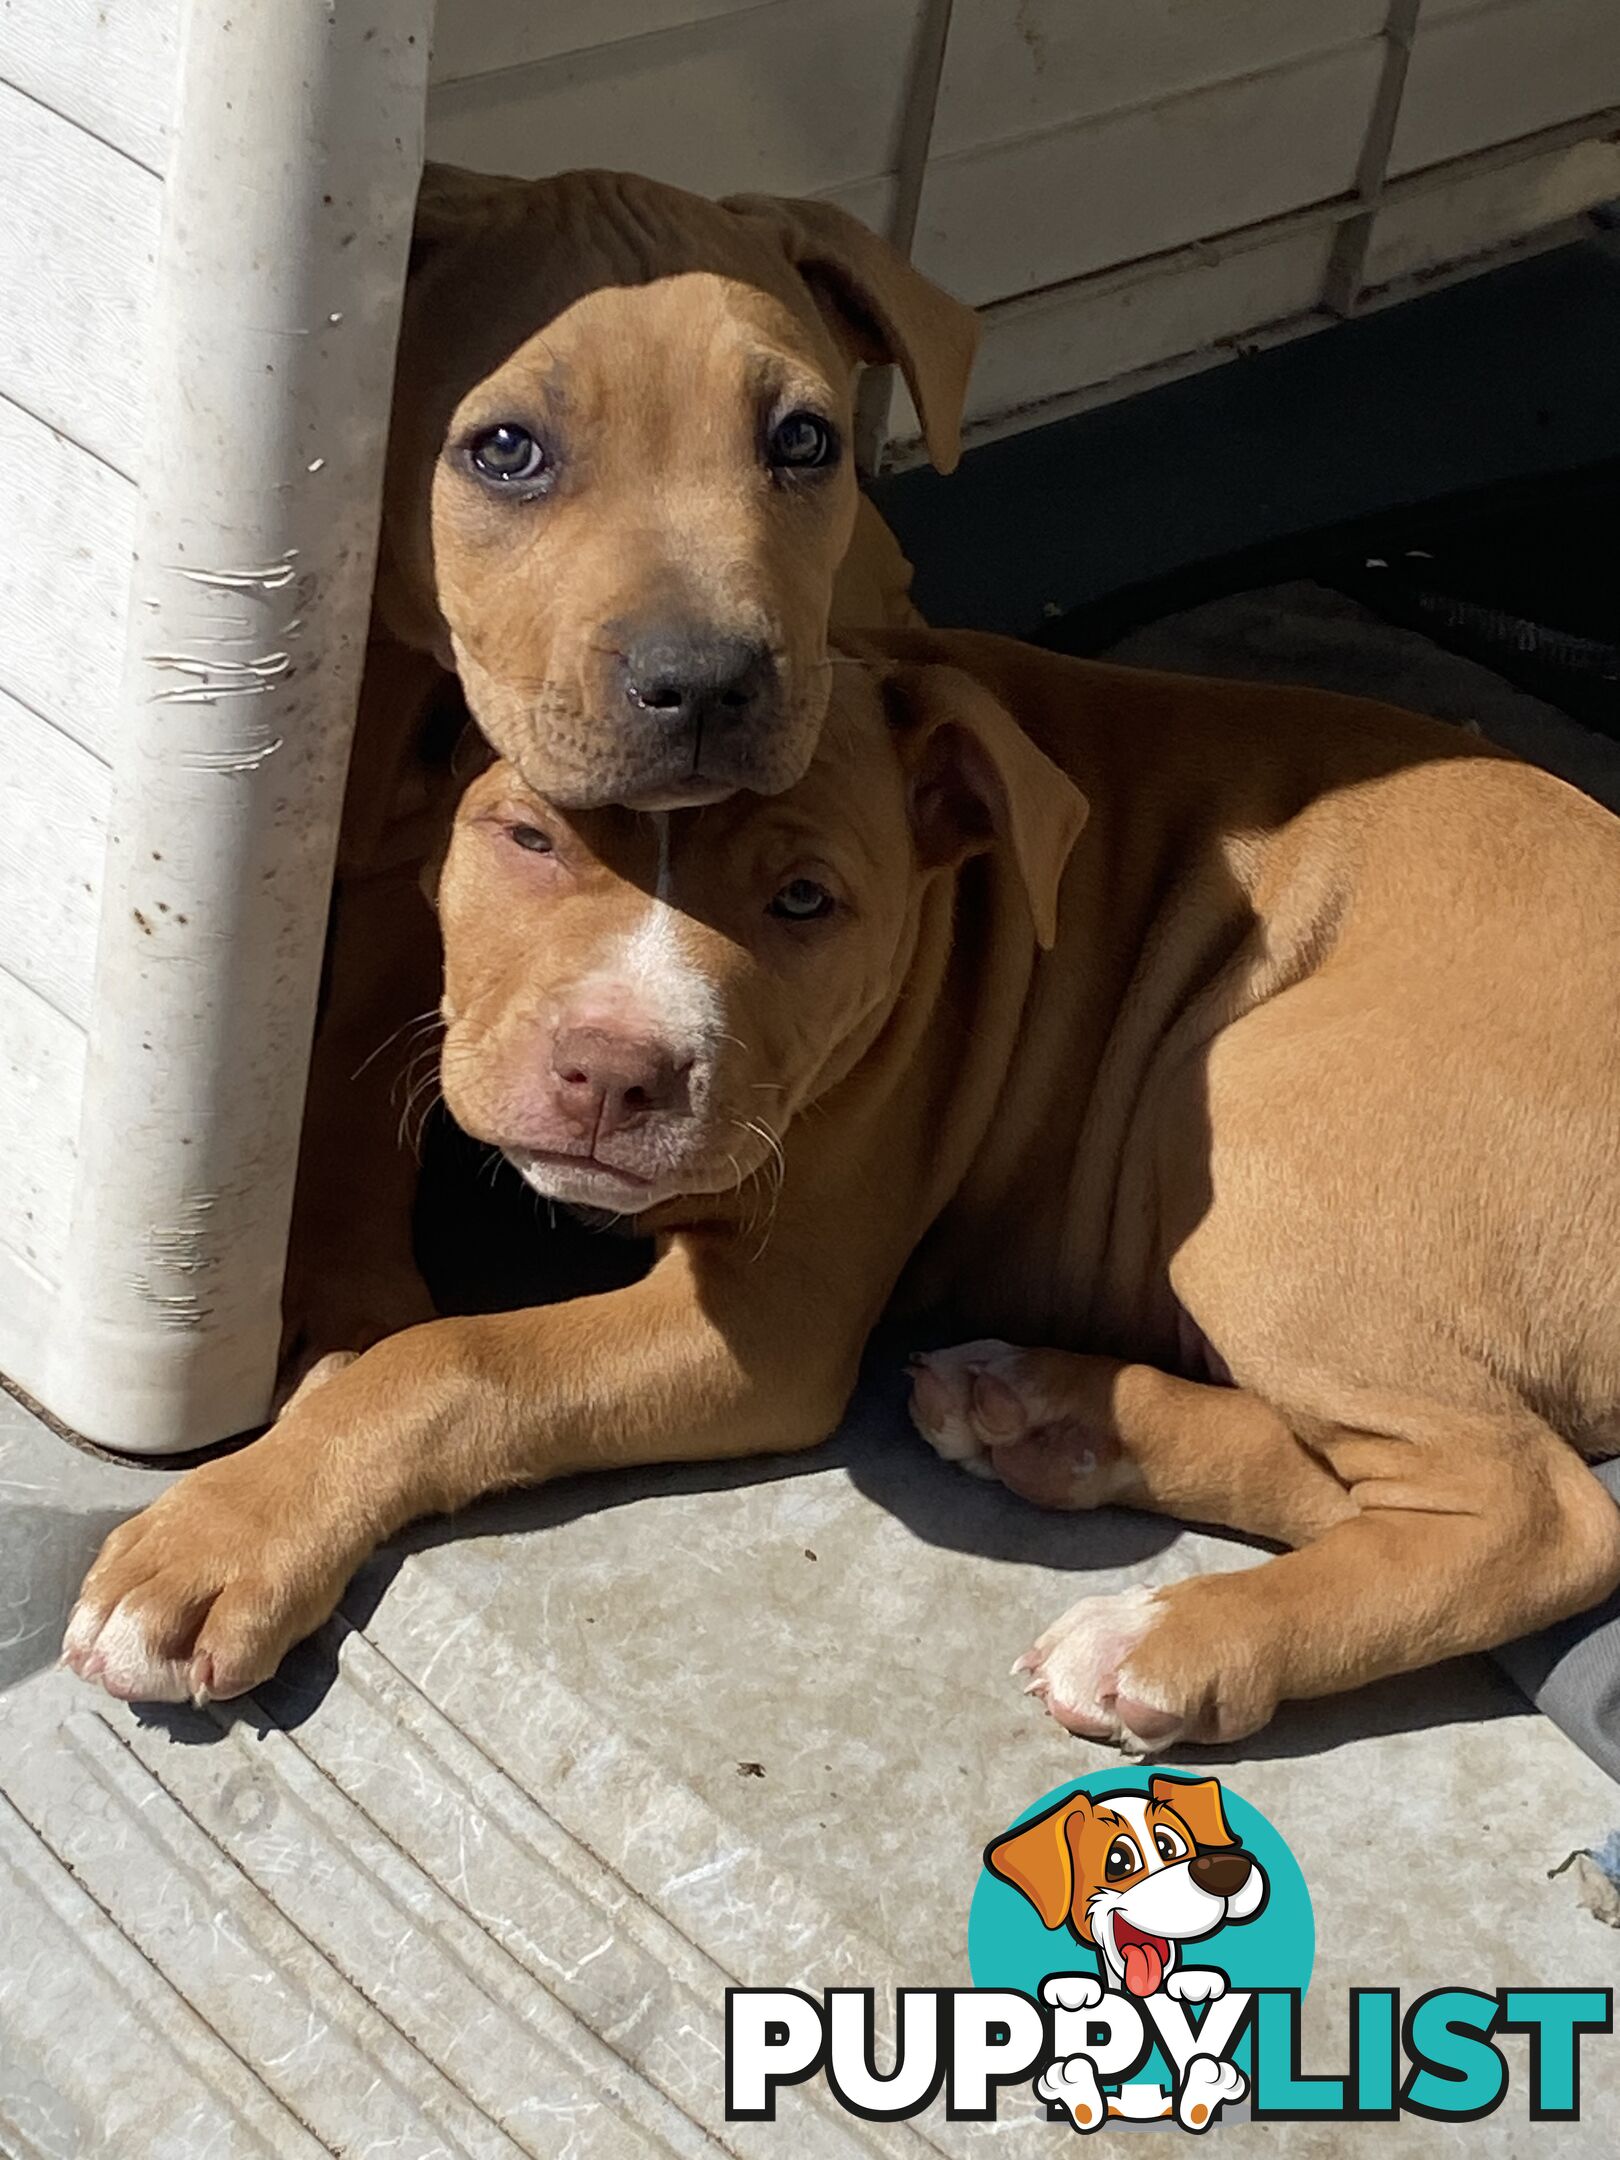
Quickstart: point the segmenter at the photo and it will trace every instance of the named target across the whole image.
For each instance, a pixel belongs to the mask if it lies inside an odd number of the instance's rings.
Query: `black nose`
[[[1189,1872],[1195,1883],[1213,1895],[1228,1898],[1235,1895],[1245,1884],[1254,1864],[1250,1856],[1241,1849],[1221,1852],[1199,1853],[1189,1863]]]
[[[624,685],[629,703],[674,730],[701,728],[718,721],[731,723],[765,717],[775,695],[777,669],[765,645],[733,636],[660,630],[637,637],[624,651]]]

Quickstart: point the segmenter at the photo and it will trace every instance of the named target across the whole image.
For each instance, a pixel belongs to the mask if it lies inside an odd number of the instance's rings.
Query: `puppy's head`
[[[788,1128],[807,1103],[826,1097],[878,1036],[907,976],[929,891],[971,856],[997,851],[1038,931],[1050,938],[1061,872],[1084,812],[1077,793],[986,692],[948,668],[905,671],[886,678],[843,664],[823,737],[807,776],[776,798],[746,795],[687,812],[571,811],[536,793],[511,763],[494,764],[464,796],[437,889],[446,956],[442,1077],[447,1104],[464,1129],[502,1149],[536,1190],[561,1201],[624,1214],[708,1195],[703,1214],[727,1213],[732,1196],[797,1143]],[[948,904],[933,917],[948,936]]]
[[[937,463],[954,463],[975,320],[849,215],[826,205],[744,197],[723,206],[632,176],[584,173],[524,184],[436,170],[424,187],[399,360],[379,599],[390,628],[456,667],[482,731],[528,783],[563,808],[618,802],[652,810],[717,800],[738,788],[778,792],[805,772],[828,699],[826,640],[833,585],[854,525],[853,380],[860,362],[898,359],[911,385]]]
[[[1219,1782],[1154,1776],[1147,1794],[1075,1795],[988,1847],[986,1866],[1026,1896],[1048,1928],[1063,1927],[1097,1950],[1107,1984],[1144,1997],[1153,1994],[1180,1959],[1179,1943],[1208,1936],[1223,1925],[1254,1919],[1265,1903],[1268,1884],[1258,1862],[1239,1847],[1224,1818]]]

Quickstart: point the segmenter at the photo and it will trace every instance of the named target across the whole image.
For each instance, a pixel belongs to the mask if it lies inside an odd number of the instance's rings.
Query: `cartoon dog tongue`
[[[1125,1941],[1116,1936],[1117,1945],[1123,1958],[1125,1983],[1129,1992],[1139,1998],[1149,1997],[1157,1991],[1163,1977],[1166,1945],[1158,1938],[1139,1936]]]

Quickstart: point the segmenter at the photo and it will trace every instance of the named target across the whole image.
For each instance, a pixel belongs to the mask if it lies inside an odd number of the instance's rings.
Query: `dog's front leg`
[[[457,1509],[485,1492],[574,1472],[661,1460],[719,1458],[813,1446],[835,1426],[853,1382],[865,1329],[848,1295],[737,1252],[734,1239],[677,1237],[645,1280],[621,1291],[539,1310],[429,1323],[388,1339],[301,1393],[270,1432],[238,1453],[195,1470],[108,1539],[86,1582],[63,1644],[68,1664],[115,1695],[138,1700],[203,1700],[238,1695],[270,1675],[290,1647],[328,1618],[353,1572],[375,1546],[418,1516]],[[813,1331],[802,1324],[808,1297],[816,1314]]]
[[[1470,1410],[1357,1392],[1369,1415],[1361,1426],[1317,1427],[1311,1444],[1348,1493],[1355,1510],[1302,1549],[1248,1568],[1081,1599],[1016,1664],[1059,1722],[1077,1733],[1154,1751],[1182,1739],[1228,1744],[1260,1728],[1282,1700],[1307,1700],[1496,1645],[1594,1605],[1620,1581],[1620,1512],[1576,1452],[1527,1410]]]

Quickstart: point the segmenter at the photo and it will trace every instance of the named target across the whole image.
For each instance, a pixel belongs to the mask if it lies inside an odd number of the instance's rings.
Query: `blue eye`
[[[471,464],[482,478],[498,486],[529,485],[549,471],[550,462],[543,447],[530,431],[514,423],[500,423],[482,431],[472,439],[468,453]]]
[[[823,886],[807,878],[798,878],[778,890],[766,911],[777,918],[795,922],[806,922],[826,917],[834,910],[836,903],[832,894]]]

